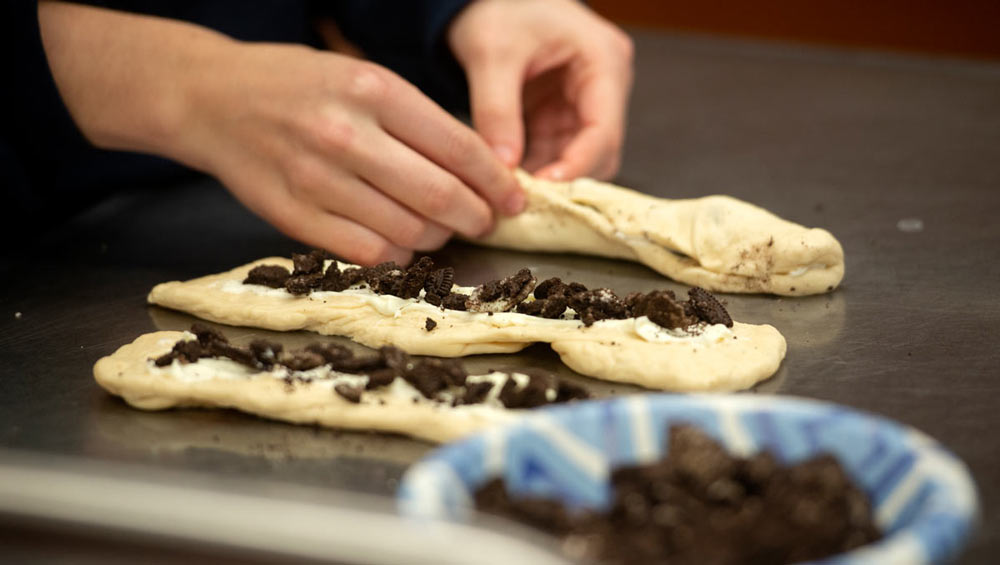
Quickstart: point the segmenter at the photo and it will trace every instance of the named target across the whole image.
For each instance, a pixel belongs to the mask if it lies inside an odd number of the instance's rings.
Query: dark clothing
[[[0,62],[5,80],[0,90],[0,185],[5,202],[0,207],[0,225],[11,226],[38,217],[63,218],[121,188],[170,183],[195,173],[178,164],[153,156],[97,149],[88,143],[72,121],[51,76],[40,36],[36,0],[1,0],[0,9]],[[405,2],[290,0],[85,0],[91,5],[193,22],[241,40],[320,44],[311,24],[317,16],[332,16],[343,34],[372,59],[395,70],[444,105],[453,109],[465,103],[465,88],[460,69],[445,47],[442,36],[449,22],[470,0],[409,0]]]

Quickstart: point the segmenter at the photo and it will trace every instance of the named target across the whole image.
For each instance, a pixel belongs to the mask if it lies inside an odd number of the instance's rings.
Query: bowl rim
[[[753,411],[803,414],[832,411],[902,433],[906,449],[934,462],[924,476],[933,477],[952,494],[956,502],[949,520],[936,526],[949,526],[955,533],[949,544],[936,548],[927,548],[914,531],[921,521],[909,523],[874,543],[821,560],[823,564],[926,563],[943,561],[956,556],[967,542],[980,520],[978,489],[966,464],[938,441],[916,428],[870,411],[822,400],[790,395],[731,393],[639,393],[538,408],[514,422],[487,429],[434,449],[408,468],[399,484],[397,492],[397,507],[400,513],[414,518],[466,522],[473,511],[467,494],[473,487],[461,478],[448,461],[449,454],[472,449],[478,451],[483,442],[492,443],[520,430],[537,431],[540,426],[548,428],[574,412],[595,409],[590,407],[644,402],[650,410],[666,410],[687,404],[712,411],[737,415]],[[457,502],[458,516],[448,513],[449,505],[442,499],[427,498],[426,493],[416,494],[434,475],[462,485],[465,489]],[[486,477],[496,476],[502,468],[502,462],[494,460]],[[726,445],[727,450],[741,456],[758,450],[742,451]]]

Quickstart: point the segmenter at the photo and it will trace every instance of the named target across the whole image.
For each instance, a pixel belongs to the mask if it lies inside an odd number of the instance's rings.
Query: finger
[[[473,125],[500,160],[509,167],[516,166],[521,160],[524,149],[524,131],[522,119],[522,107],[523,65],[518,59],[508,58],[508,60],[489,61],[483,64],[467,66],[467,74],[470,92],[470,102]]]
[[[496,157],[481,137],[435,104],[412,85],[400,80],[394,82],[377,107],[380,124],[391,134],[420,154],[428,158],[453,175],[485,199],[493,208],[509,214],[518,214],[524,205],[523,191],[511,172]]]
[[[607,163],[616,162],[619,158],[624,131],[625,109],[627,85],[621,84],[610,77],[600,76],[581,89],[580,97],[577,104],[581,127],[574,139],[565,146],[557,161],[541,169],[538,175],[554,179],[568,179],[603,171]]]
[[[300,200],[314,204],[327,212],[341,216],[369,228],[402,248],[427,251],[439,248],[450,238],[452,232],[420,216],[373,187],[361,178],[333,168],[316,158],[299,157],[285,174],[287,185],[294,196]]]
[[[579,125],[575,110],[569,106],[560,98],[557,103],[545,104],[537,108],[529,118],[526,155],[523,161],[523,167],[530,172],[534,173],[546,166],[557,161],[563,150],[573,138],[579,129]]]
[[[350,262],[366,266],[370,266],[386,261],[394,261],[402,266],[412,261],[412,252],[394,244],[374,231],[353,221],[303,203],[291,197],[287,197],[281,206],[272,210],[272,218],[267,218],[280,230],[290,236],[311,246],[326,249]]]
[[[372,186],[419,215],[444,227],[470,237],[478,237],[492,229],[493,215],[489,205],[472,189],[452,174],[399,141],[389,136],[381,135],[377,142],[362,143],[355,171]]]

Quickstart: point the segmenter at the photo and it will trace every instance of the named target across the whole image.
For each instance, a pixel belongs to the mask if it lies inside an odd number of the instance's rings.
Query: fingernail
[[[511,166],[514,164],[514,152],[508,145],[493,145],[492,149],[496,156],[506,165]]]
[[[565,179],[565,172],[564,168],[560,167],[553,167],[547,172],[546,176],[552,180],[560,181]]]
[[[508,197],[505,208],[508,214],[515,215],[523,211],[526,204],[526,200],[524,192],[519,189]]]

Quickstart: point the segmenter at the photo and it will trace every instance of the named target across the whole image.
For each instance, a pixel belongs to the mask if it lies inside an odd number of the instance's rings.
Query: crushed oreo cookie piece
[[[323,366],[326,362],[322,355],[309,351],[302,351],[281,357],[281,364],[293,371],[308,371]]]
[[[336,261],[332,261],[327,268],[319,284],[319,289],[323,291],[332,291],[337,292],[345,290],[350,286],[345,279]]]
[[[371,390],[387,386],[393,382],[400,374],[400,372],[394,369],[386,367],[372,370],[367,373],[369,377],[368,383],[366,385],[366,389]]]
[[[427,317],[425,321],[425,330],[429,332],[435,329],[437,325],[436,321],[429,317]]]
[[[293,269],[292,275],[300,275],[320,273],[322,272],[326,254],[319,250],[315,250],[306,254],[292,253]]]
[[[700,319],[710,324],[722,324],[728,327],[733,327],[733,321],[725,308],[712,294],[700,287],[692,287],[688,293],[690,302],[694,310]]]
[[[366,270],[360,267],[347,268],[341,272],[341,276],[342,284],[346,285],[345,288],[355,285],[364,281]]]
[[[403,377],[406,381],[420,392],[425,398],[433,400],[437,399],[437,394],[449,387],[442,373],[429,366],[421,363],[415,365],[410,369],[403,372]]]
[[[466,310],[473,312],[506,312],[514,309],[530,295],[536,284],[537,280],[528,268],[523,268],[515,274],[500,280],[490,281],[476,288],[466,302]]]
[[[577,293],[569,297],[568,306],[574,309],[585,326],[590,326],[597,321],[608,319],[624,319],[628,317],[628,313],[625,303],[610,289],[601,288]]]
[[[319,289],[324,276],[321,272],[295,275],[290,276],[285,282],[284,288],[290,293],[296,295],[304,295],[310,293],[312,290]]]
[[[427,277],[424,282],[425,300],[433,305],[438,306],[442,304],[443,299],[451,294],[451,290],[454,283],[454,270],[451,266],[446,268],[434,270]]]
[[[334,390],[339,396],[352,403],[360,403],[362,392],[360,388],[341,383],[334,386]]]
[[[424,256],[406,270],[402,281],[400,285],[400,297],[409,299],[418,297],[424,288],[426,280],[434,269],[434,262],[428,257]]]
[[[690,315],[685,310],[684,305],[676,300],[676,296],[671,290],[657,290],[645,294],[637,293],[629,295],[626,299],[631,316],[636,317],[646,316],[655,323],[665,328],[672,329],[684,329],[698,322],[698,318]]]
[[[243,284],[252,284],[266,286],[272,288],[283,288],[287,280],[291,275],[287,268],[277,265],[260,265],[253,268],[248,272],[247,277],[243,280]]]
[[[489,393],[493,389],[494,384],[490,382],[479,382],[475,383],[468,383],[465,387],[465,391],[458,404],[478,404],[485,401]]]
[[[769,453],[759,453],[747,459],[731,456],[719,444],[695,427],[682,425],[670,428],[668,457],[652,464],[615,468],[610,478],[614,496],[608,509],[573,511],[554,499],[511,497],[501,479],[490,481],[474,493],[477,509],[518,520],[565,538],[564,548],[573,550],[571,558],[610,563],[668,563],[682,565],[707,563],[774,564],[819,560],[877,541],[882,536],[875,525],[871,505],[862,491],[856,487],[833,456],[823,455],[789,466],[779,465]]]
[[[390,261],[375,266],[369,269],[365,274],[365,280],[373,291],[378,294],[387,294],[406,298],[403,287],[404,281],[406,277],[406,272],[394,262]]]
[[[283,350],[283,344],[272,342],[265,340],[254,340],[249,345],[249,350],[259,367],[265,370],[269,370],[276,364]]]
[[[557,294],[555,295],[550,295],[546,298],[538,299],[523,302],[518,306],[516,312],[549,319],[556,319],[562,317],[566,310],[569,304],[568,299],[565,295]]]
[[[468,374],[462,364],[454,359],[427,358],[423,358],[417,364],[427,366],[440,373],[449,386],[465,386],[467,380]]]
[[[468,295],[452,292],[442,299],[441,306],[447,309],[465,311],[468,298]]]
[[[553,277],[542,282],[535,288],[534,295],[536,299],[544,299],[556,296],[562,296],[567,297],[582,292],[587,292],[587,286],[577,282],[564,283],[559,277]]]
[[[154,362],[157,366],[163,367],[172,364],[175,359],[185,363],[195,362],[203,356],[203,346],[197,341],[179,341],[173,347],[171,351],[157,358]]]
[[[530,374],[520,373],[527,377],[527,382],[522,385],[518,383],[518,379],[513,375],[509,375],[499,393],[499,400],[508,408],[532,408],[552,403],[558,397],[558,385],[553,375]]]

